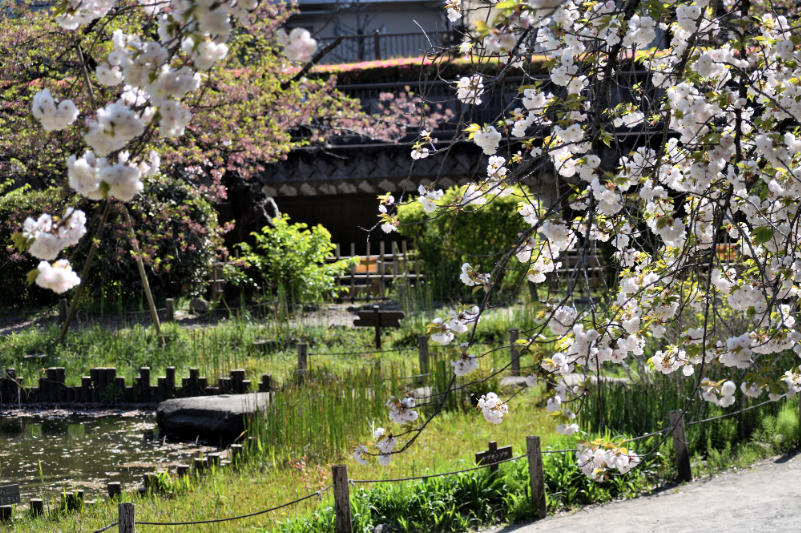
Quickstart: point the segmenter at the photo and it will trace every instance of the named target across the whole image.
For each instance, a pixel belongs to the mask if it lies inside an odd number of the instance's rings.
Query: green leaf
[[[762,244],[772,239],[774,233],[774,229],[766,226],[762,226],[755,229],[752,234],[754,242],[756,245]]]

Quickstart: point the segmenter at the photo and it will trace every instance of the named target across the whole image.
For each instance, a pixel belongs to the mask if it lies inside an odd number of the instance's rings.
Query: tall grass
[[[669,427],[669,412],[690,406],[685,417],[685,424],[738,411],[764,402],[765,398],[752,399],[738,394],[735,404],[725,410],[693,396],[693,381],[672,376],[652,375],[649,383],[603,384],[601,388],[593,387],[587,396],[579,418],[582,429],[590,433],[610,432],[614,434],[643,435]],[[763,429],[766,420],[787,420],[787,415],[780,414],[789,409],[797,411],[797,401],[787,399],[777,402],[772,402],[730,417],[700,424],[686,425],[691,452],[705,456],[712,450],[722,450],[729,446],[747,442]],[[787,434],[788,428],[783,426],[781,431]],[[782,432],[768,431],[777,434]]]

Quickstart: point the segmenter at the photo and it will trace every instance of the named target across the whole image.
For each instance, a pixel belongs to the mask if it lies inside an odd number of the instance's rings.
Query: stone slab
[[[244,431],[244,419],[246,414],[251,414],[264,409],[268,404],[273,393],[251,393],[247,394],[231,395],[227,394],[221,395],[172,399],[160,403],[156,413],[159,429],[169,434],[206,437],[227,436],[237,436]]]

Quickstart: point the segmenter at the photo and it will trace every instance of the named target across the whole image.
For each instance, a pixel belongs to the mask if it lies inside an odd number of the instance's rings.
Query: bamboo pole
[[[128,212],[127,206],[123,206],[123,210],[126,221],[129,227],[131,242],[134,249],[137,265],[141,279],[148,303],[152,320],[161,346],[165,346],[166,342],[161,332],[159,319],[147,278],[137,240],[133,229],[133,225]]]
[[[91,265],[97,250],[111,206],[111,200],[107,198],[106,204],[86,260],[81,276],[80,282],[62,325],[62,329],[58,343],[63,343],[76,309],[78,303],[86,285]]]

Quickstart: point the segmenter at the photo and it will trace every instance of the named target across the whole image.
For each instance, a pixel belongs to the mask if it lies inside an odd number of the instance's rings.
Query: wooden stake
[[[428,335],[418,335],[419,364],[421,374],[427,374],[429,365],[429,356]]]
[[[670,422],[674,429],[672,433],[678,476],[681,480],[689,482],[692,481],[692,472],[689,452],[686,435],[684,422],[681,410],[675,410],[669,412]]]
[[[352,525],[351,512],[349,498],[349,488],[347,470],[347,465],[333,465],[332,469],[334,489],[336,528],[336,533],[352,533]]]
[[[520,358],[516,343],[519,337],[519,329],[515,328],[509,329],[510,337],[510,348],[511,368],[511,372],[513,376],[520,376]]]
[[[366,285],[367,289],[366,292],[366,296],[368,303],[371,299],[371,292],[370,263],[370,243],[371,242],[367,241],[366,246]]]
[[[352,304],[355,300],[355,281],[356,265],[352,263],[351,268],[350,293]],[[355,247],[355,243],[351,243],[350,250],[350,255],[351,259],[356,256]]]
[[[380,259],[379,282],[379,297],[383,299],[385,295],[385,244],[382,240],[379,244],[379,255]],[[377,264],[378,266],[378,259]]]
[[[305,378],[306,373],[307,369],[307,365],[308,345],[305,343],[298,343],[297,348],[298,363],[297,368],[298,375],[301,380]]]
[[[59,319],[59,323],[63,324],[66,319],[67,312],[68,308],[68,304],[66,299],[59,299],[58,303]]]
[[[135,533],[135,508],[133,503],[120,503],[118,507],[118,511],[119,533]]]
[[[168,298],[166,301],[166,322],[175,322],[174,299]]]
[[[107,484],[107,491],[109,499],[119,498],[122,493],[122,488],[120,482],[111,482]]]
[[[547,512],[544,481],[543,466],[542,456],[539,436],[527,436],[526,441],[528,463],[529,465],[530,485],[533,511],[541,519],[547,517]]]
[[[381,317],[379,307],[378,305],[374,305],[373,309],[375,316],[376,323],[375,328],[375,339],[376,349],[380,351],[381,349],[381,336],[380,332],[381,322]]]
[[[33,517],[44,516],[44,507],[42,499],[30,499],[30,513]]]

